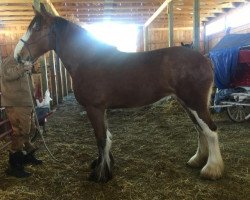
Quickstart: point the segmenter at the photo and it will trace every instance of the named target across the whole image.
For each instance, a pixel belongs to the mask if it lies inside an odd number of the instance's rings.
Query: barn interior
[[[116,160],[115,175],[113,180],[105,184],[99,184],[88,181],[88,176],[90,172],[90,163],[97,156],[94,134],[90,123],[82,107],[78,105],[74,98],[71,78],[61,61],[57,59],[55,52],[51,51],[40,57],[34,67],[33,79],[37,97],[43,99],[46,89],[50,91],[52,100],[51,107],[57,110],[48,119],[45,138],[54,156],[61,160],[57,162],[50,158],[40,137],[37,142],[40,146],[39,154],[45,161],[44,166],[28,169],[35,175],[31,178],[22,180],[7,177],[3,171],[6,167],[8,153],[7,149],[1,150],[0,169],[0,199],[107,199],[217,199],[240,200],[249,198],[250,190],[250,182],[249,169],[250,164],[249,139],[249,121],[239,124],[230,122],[225,112],[212,114],[218,126],[222,152],[226,164],[225,175],[222,179],[214,182],[200,179],[198,170],[188,168],[185,163],[196,150],[196,131],[191,121],[186,116],[180,105],[173,100],[156,106],[136,109],[108,111],[110,127],[114,134],[113,152]],[[0,63],[4,61],[13,51],[16,45],[25,32],[34,15],[33,6],[39,10],[42,2],[51,14],[65,18],[85,28],[98,38],[117,47],[120,51],[133,52],[147,51],[186,44],[192,44],[193,48],[205,55],[227,34],[239,34],[250,33],[250,0],[0,0]]]

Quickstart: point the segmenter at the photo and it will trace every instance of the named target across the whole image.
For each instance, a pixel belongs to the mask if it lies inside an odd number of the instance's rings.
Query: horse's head
[[[41,12],[37,11],[33,6],[34,13],[35,11],[35,16],[29,25],[27,31],[24,35],[19,41],[15,48],[14,55],[15,59],[20,63],[30,62],[34,62],[37,58],[45,53],[50,50],[53,49],[54,45],[52,41],[54,41],[53,26],[54,16],[47,12],[44,5],[40,3]]]

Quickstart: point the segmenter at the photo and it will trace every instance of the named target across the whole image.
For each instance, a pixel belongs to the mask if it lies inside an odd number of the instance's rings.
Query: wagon
[[[230,119],[235,122],[242,122],[250,118],[250,34],[233,34],[231,35],[227,35],[210,51],[209,56],[213,63],[214,67],[216,91],[213,100],[213,105],[210,107],[213,108],[217,111],[219,111],[223,108],[227,110],[227,113]]]

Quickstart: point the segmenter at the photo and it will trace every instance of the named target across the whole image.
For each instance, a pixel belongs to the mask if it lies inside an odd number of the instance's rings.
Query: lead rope
[[[60,161],[56,159],[51,152],[47,145],[42,132],[40,129],[40,128],[37,115],[35,111],[35,107],[33,99],[32,101],[32,105],[34,113],[35,120],[38,132],[42,139],[43,143],[45,147],[45,148],[51,157],[54,161],[58,162]],[[30,80],[32,80],[31,77],[31,73],[27,73],[27,74],[26,78],[27,76],[28,85],[30,93],[31,98],[33,97],[32,90],[33,92],[33,88],[30,84]]]

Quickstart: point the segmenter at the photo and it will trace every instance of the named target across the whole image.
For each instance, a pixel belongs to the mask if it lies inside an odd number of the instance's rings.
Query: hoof
[[[110,155],[110,163],[109,167],[108,164],[104,161],[105,162],[100,162],[100,159],[97,159],[92,162],[91,167],[92,171],[89,177],[90,182],[91,181],[105,183],[112,179],[113,177],[112,168],[113,170],[114,163],[114,159],[111,153]]]
[[[216,180],[221,178],[223,174],[224,169],[224,165],[223,164],[217,165],[219,164],[215,165],[216,164],[212,165],[208,165],[207,163],[206,167],[205,165],[201,171],[201,178],[212,180]]]
[[[194,155],[194,156],[190,158],[190,159],[187,163],[187,165],[193,168],[199,168],[203,167],[206,163],[207,161],[207,157],[202,157],[198,158],[198,157]]]
[[[32,174],[29,172],[24,171],[24,169],[14,168],[9,167],[5,172],[8,176],[12,176],[18,178],[26,178],[31,176]]]
[[[95,169],[95,168],[99,163],[100,165],[100,160],[99,159],[95,159],[91,164],[90,167],[91,169]],[[112,154],[112,153],[109,154],[110,158],[110,167],[113,168],[114,164],[114,158]]]
[[[100,174],[95,170],[93,170],[90,175],[88,180],[91,181],[93,181],[97,183],[106,183],[113,178],[112,173],[108,172],[109,173],[105,173],[105,175],[101,175],[100,177]]]

